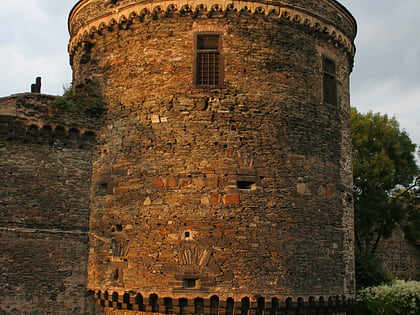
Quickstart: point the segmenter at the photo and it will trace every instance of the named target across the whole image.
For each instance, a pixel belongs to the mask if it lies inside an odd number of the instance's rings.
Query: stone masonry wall
[[[377,251],[382,258],[387,269],[395,278],[407,280],[420,280],[420,244],[411,243],[405,238],[403,233],[401,230],[397,230],[389,239],[382,239]]]
[[[162,310],[165,299],[184,303],[198,297],[211,304],[211,300],[257,303],[258,296],[270,302],[274,297],[284,302],[289,296],[293,301],[326,298],[338,295],[352,299],[354,292],[351,161],[349,122],[349,76],[352,66],[352,51],[319,31],[288,19],[280,19],[245,11],[217,11],[213,19],[207,10],[189,12],[154,10],[152,3],[149,13],[133,15],[128,21],[116,13],[114,22],[91,31],[77,47],[77,38],[71,38],[71,60],[74,73],[73,86],[91,86],[101,93],[107,110],[94,155],[91,195],[89,287],[106,307],[119,308],[118,303],[144,298],[144,305]],[[194,35],[200,32],[221,33],[224,65],[224,86],[217,89],[199,89],[193,84]],[[329,106],[322,102],[322,56],[334,59],[337,65],[338,106]],[[74,22],[86,13],[87,28],[91,10],[109,10],[100,4],[97,8],[88,6],[69,18]],[[118,2],[114,12],[124,10],[125,2]]]
[[[53,97],[41,95],[24,94],[0,99],[0,249],[0,314],[87,314],[86,290],[87,259],[88,249],[87,238],[91,160],[91,150],[94,139],[93,133],[62,124],[65,118],[52,114],[54,110],[50,105]]]

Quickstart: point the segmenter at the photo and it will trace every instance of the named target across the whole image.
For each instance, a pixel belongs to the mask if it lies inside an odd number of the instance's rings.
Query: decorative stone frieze
[[[90,37],[100,33],[104,28],[111,28],[117,25],[121,28],[127,28],[131,23],[149,18],[156,19],[160,17],[173,17],[175,14],[182,17],[190,16],[204,18],[238,17],[244,14],[254,18],[263,17],[273,19],[283,19],[304,26],[329,38],[338,45],[343,46],[353,58],[355,50],[353,44],[356,29],[355,22],[344,8],[333,1],[325,1],[329,9],[325,8],[326,12],[334,10],[335,19],[341,21],[340,25],[333,24],[329,21],[330,17],[322,12],[316,12],[307,8],[299,8],[285,1],[262,2],[256,1],[230,1],[226,0],[215,3],[210,0],[200,2],[196,1],[177,2],[159,1],[142,2],[133,1],[121,3],[116,8],[112,6],[107,10],[96,10],[99,4],[92,1],[81,0],[73,9],[69,19],[69,28],[72,38],[69,45],[70,55],[85,41]]]

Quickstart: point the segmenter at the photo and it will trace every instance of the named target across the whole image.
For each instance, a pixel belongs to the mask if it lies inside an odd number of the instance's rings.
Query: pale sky
[[[408,132],[413,142],[420,144],[420,31],[418,24],[420,13],[420,0],[341,0],[340,2],[352,12],[358,22],[358,36],[356,40],[357,49],[354,70],[351,77],[351,104],[361,112],[372,111],[395,116],[400,123],[401,128]],[[1,0],[0,15],[0,97],[28,91],[36,76],[41,76],[43,80],[42,93],[55,95],[62,94],[64,86],[68,86],[71,81],[71,72],[67,50],[68,37],[67,24],[68,13],[77,1],[73,0]]]

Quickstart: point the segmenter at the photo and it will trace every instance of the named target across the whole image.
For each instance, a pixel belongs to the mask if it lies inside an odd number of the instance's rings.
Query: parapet
[[[13,141],[51,145],[58,145],[66,147],[84,149],[90,149],[95,141],[95,134],[94,123],[82,115],[69,115],[61,110],[53,108],[52,103],[56,96],[41,94],[24,93],[22,94],[16,94],[8,97],[0,98],[0,139],[9,141]]]
[[[161,17],[170,17],[174,16],[200,18],[214,18],[248,16],[282,20],[297,24],[328,38],[337,45],[343,46],[352,57],[356,51],[353,44],[357,30],[356,21],[347,9],[335,0],[311,1],[294,0],[264,1],[257,0],[251,1],[232,1],[224,0],[212,1],[208,0],[194,1],[150,1],[128,0],[122,1],[80,0],[73,8],[70,14],[68,22],[71,39],[69,45],[70,56],[85,41],[96,33],[101,34],[104,29],[111,29],[115,27],[123,29],[128,27],[135,21],[143,21],[147,19],[157,19]]]

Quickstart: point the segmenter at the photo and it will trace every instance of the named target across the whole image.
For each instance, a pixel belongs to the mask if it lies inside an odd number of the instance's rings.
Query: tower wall
[[[208,312],[217,305],[229,309],[233,299],[236,308],[264,308],[263,303],[317,301],[334,296],[352,299],[354,294],[351,150],[349,126],[349,77],[352,67],[355,24],[349,13],[335,1],[282,1],[274,3],[244,2],[192,2],[88,1],[78,2],[70,16],[70,56],[74,73],[73,84],[76,89],[95,90],[108,106],[94,155],[91,192],[90,249],[88,268],[88,285],[102,305],[109,309],[125,308],[151,312],[164,312],[173,307],[180,313],[188,306],[194,309],[193,299],[200,299]],[[197,34],[218,34],[224,82],[217,87],[202,88],[194,81],[197,53]],[[325,58],[335,61],[338,104],[326,104],[323,89],[323,62]]]

